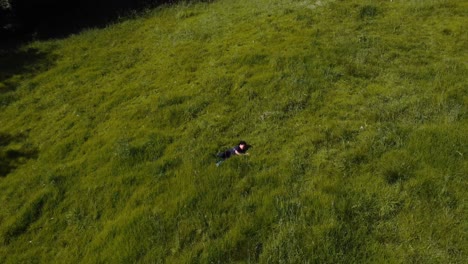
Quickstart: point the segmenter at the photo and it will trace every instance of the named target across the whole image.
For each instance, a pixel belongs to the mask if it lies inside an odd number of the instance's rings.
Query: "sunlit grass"
[[[138,18],[126,20],[103,29],[91,29],[65,39],[32,43],[1,59],[16,67],[2,68],[0,83],[0,155],[2,168],[0,177],[0,263],[40,262],[185,263],[268,262],[359,263],[462,263],[466,257],[466,177],[468,173],[467,100],[466,3],[457,1],[329,1],[255,0],[173,5],[147,11]],[[230,158],[217,169],[214,154],[232,146],[242,139],[253,145],[250,156]]]

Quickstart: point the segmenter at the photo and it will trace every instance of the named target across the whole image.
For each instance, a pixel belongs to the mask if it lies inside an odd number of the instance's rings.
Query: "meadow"
[[[148,10],[100,29],[89,29],[67,38],[35,41],[0,56],[0,263],[465,263],[468,258],[467,210],[468,140],[467,106],[468,102],[468,1],[464,0],[303,0],[220,0],[207,3],[182,3]],[[233,157],[216,168],[215,154],[237,144],[242,139],[253,145],[248,156]]]

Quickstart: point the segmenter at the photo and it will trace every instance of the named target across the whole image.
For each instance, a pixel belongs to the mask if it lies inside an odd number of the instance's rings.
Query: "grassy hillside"
[[[62,40],[36,42],[0,56],[0,263],[330,263],[463,263],[468,259],[467,222],[468,128],[467,116],[468,2],[464,0],[416,0],[370,1],[221,0],[210,3],[165,6],[103,29],[87,31]],[[253,145],[250,156],[232,158],[216,168],[214,155],[243,139]]]

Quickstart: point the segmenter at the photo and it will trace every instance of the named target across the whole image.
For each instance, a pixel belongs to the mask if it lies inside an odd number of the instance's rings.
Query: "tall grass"
[[[0,155],[2,168],[0,178],[0,263],[50,262],[175,263],[285,263],[463,263],[467,256],[466,185],[468,144],[466,115],[467,37],[465,32],[466,4],[462,1],[219,1],[209,3],[189,3],[161,7],[103,29],[91,29],[65,39],[32,43],[0,59],[1,63],[18,63],[14,68],[2,68],[0,83]],[[250,156],[233,157],[216,168],[214,155],[234,145],[242,139],[253,145]]]

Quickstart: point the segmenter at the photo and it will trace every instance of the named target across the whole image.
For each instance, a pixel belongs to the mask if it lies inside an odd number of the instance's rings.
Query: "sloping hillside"
[[[65,39],[35,42],[0,57],[0,263],[308,263],[462,263],[468,259],[467,223],[468,127],[467,116],[468,2],[451,0],[369,1],[222,0],[211,3],[168,5],[102,29],[92,29]],[[214,154],[235,145],[241,139],[253,145],[249,156],[233,157],[216,168]]]

